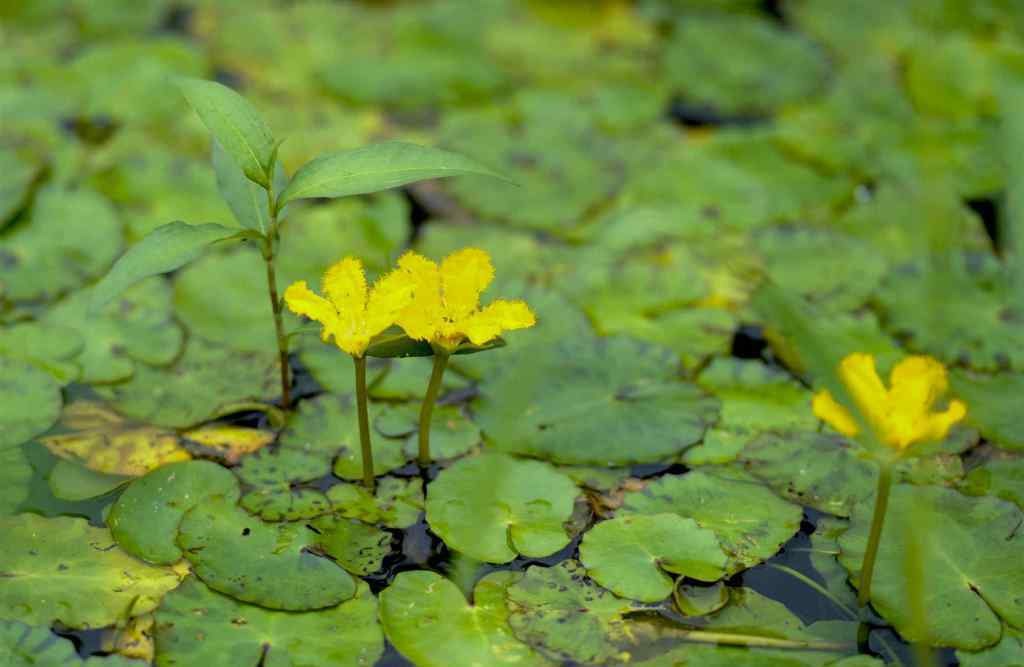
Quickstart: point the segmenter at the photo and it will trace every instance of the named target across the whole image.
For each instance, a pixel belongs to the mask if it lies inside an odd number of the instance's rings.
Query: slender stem
[[[889,462],[881,462],[880,467],[874,509],[868,542],[862,565],[858,589],[858,605],[863,606],[869,602],[871,582],[892,484],[892,468]]]
[[[367,402],[366,375],[366,356],[353,356],[355,368],[355,377],[358,419],[360,436],[363,477],[364,485],[372,492],[375,486],[375,481],[372,450],[370,438]]]
[[[272,242],[268,238],[264,242],[264,255],[267,276],[268,292],[273,313],[279,355],[280,367],[282,407],[285,411],[291,408],[288,354],[288,341],[284,331],[282,312],[282,302],[278,296]]]
[[[816,591],[831,601],[852,620],[857,618],[856,613],[850,609],[837,597],[831,592],[806,575],[790,567],[769,562],[765,565],[786,573],[802,582]]]
[[[435,351],[432,373],[426,394],[422,403],[419,424],[419,452],[418,459],[421,466],[427,466],[430,462],[429,437],[433,408],[440,390],[443,376],[449,356],[446,352]]]
[[[736,646],[817,650],[826,651],[841,651],[851,648],[850,644],[838,642],[827,642],[800,640],[792,640],[734,633],[697,630],[686,630],[672,633],[672,637],[688,641]]]

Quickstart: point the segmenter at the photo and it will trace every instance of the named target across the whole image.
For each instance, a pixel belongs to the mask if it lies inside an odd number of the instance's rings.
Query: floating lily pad
[[[90,312],[91,290],[83,290],[70,295],[47,311],[43,319],[45,323],[75,329],[84,341],[85,347],[75,361],[82,367],[79,381],[89,383],[108,383],[124,380],[132,376],[139,362],[154,365],[164,365],[173,361],[181,349],[183,338],[182,330],[172,317],[169,286],[162,277],[157,276],[145,280],[130,288],[97,313]]]
[[[392,477],[386,477],[378,480],[374,494],[370,493],[364,486],[345,483],[333,485],[326,494],[335,514],[348,518],[355,518],[369,524],[378,524],[391,528],[402,529],[410,527],[417,522],[424,506],[423,484],[420,478],[405,479]]]
[[[301,613],[277,611],[242,603],[212,590],[195,577],[188,577],[179,588],[167,595],[156,614],[156,640],[157,664],[163,667],[183,667],[191,665],[254,667],[261,665],[291,665],[295,667],[318,667],[325,664],[356,667],[375,664],[384,651],[383,633],[377,622],[377,602],[366,585],[360,582],[353,598],[328,609]]]
[[[361,479],[362,473],[358,426],[354,396],[334,396],[326,394],[310,400],[302,401],[279,438],[282,449],[295,449],[307,452],[319,452],[329,457],[335,456],[334,473],[343,479],[350,480]],[[408,460],[402,450],[402,441],[376,438],[374,442],[374,474],[380,475],[403,465]],[[372,424],[383,408],[378,404],[371,404],[368,413]]]
[[[355,390],[354,368],[352,359],[335,345],[322,343],[312,330],[308,334],[293,339],[298,346],[299,359],[303,366],[326,391],[335,394],[354,394]],[[367,386],[372,390],[389,368],[391,360],[372,358],[367,358]]]
[[[0,188],[0,228],[4,227],[19,210],[25,206],[30,196],[33,183],[36,179],[39,172],[39,166],[23,159],[14,151],[4,149],[0,151],[0,169],[5,176],[3,184]]]
[[[972,495],[989,495],[1016,503],[1019,508],[1024,509],[1024,459],[1018,455],[1012,455],[1004,453],[997,453],[980,465],[972,469],[965,479],[962,490]]]
[[[705,16],[691,15],[678,22],[665,54],[667,75],[680,94],[693,104],[706,106],[731,114],[763,113],[810,96],[822,86],[828,71],[824,54],[802,36],[758,17],[738,15]]]
[[[505,571],[490,573],[476,584],[473,597],[475,604],[471,606],[457,586],[436,573],[425,571],[401,572],[389,587],[382,592],[380,617],[388,638],[400,653],[422,667],[448,667],[452,665],[496,665],[513,664],[528,667],[539,667],[552,664],[514,636],[508,625],[509,608],[505,599],[505,589],[522,576],[516,573]]]
[[[34,473],[34,469],[24,451],[25,445],[20,446],[10,446],[0,450],[0,517],[16,514],[29,496]]]
[[[1003,448],[1018,451],[1024,450],[1024,431],[1019,426],[1019,399],[1024,393],[1024,374],[1003,373],[992,375],[984,375],[957,370],[952,373],[951,378],[954,393],[968,404],[968,421],[977,427],[985,438]]]
[[[714,581],[724,576],[727,559],[713,530],[699,527],[693,519],[685,519],[676,514],[655,514],[651,515],[626,515],[599,523],[587,532],[580,546],[580,559],[593,579],[619,596],[649,602],[660,601],[672,594],[674,579],[666,573],[681,575],[702,581]]]
[[[276,434],[269,430],[217,423],[205,425],[182,433],[183,438],[205,455],[211,455],[229,464],[235,464],[245,456],[261,450],[275,440]],[[274,416],[268,404],[267,409],[273,423]]]
[[[970,258],[956,258],[933,267],[918,264],[905,266],[889,275],[878,295],[890,331],[909,337],[913,349],[933,355],[950,364],[964,364],[976,370],[995,370],[1001,366],[1008,366],[1012,369],[1024,369],[1024,314],[1013,310],[998,263],[991,257],[975,256]]]
[[[114,261],[121,249],[121,223],[111,203],[94,191],[84,188],[75,190],[47,187],[40,192],[36,198],[29,224],[15,226],[5,233],[0,254],[0,281],[6,298],[15,301],[53,299],[99,275]]]
[[[523,577],[509,586],[507,592],[509,615],[508,620],[516,637],[556,661],[570,660],[586,664],[599,664],[620,657],[625,647],[632,643],[626,614],[633,610],[634,603],[618,598],[592,582],[579,563],[569,560],[552,567],[530,566]]]
[[[62,398],[60,385],[51,375],[29,363],[0,355],[0,450],[16,446],[45,431],[57,421],[61,410]]]
[[[998,643],[990,648],[975,652],[962,650],[955,653],[961,667],[1024,667],[1024,632],[1004,625],[1002,637]]]
[[[565,546],[571,540],[564,526],[572,514],[574,501],[578,491],[573,481],[542,462],[521,460],[496,452],[488,452],[478,456],[462,459],[440,473],[429,489],[426,505],[427,520],[431,528],[451,548],[481,561],[499,563],[511,561],[519,554],[534,557],[546,556]]]
[[[379,381],[372,386],[370,392],[371,398],[385,400],[423,400],[432,369],[433,359],[429,357],[415,357],[392,361],[386,373],[381,376]],[[447,371],[442,379],[441,397],[450,391],[467,388],[468,382],[459,373]]]
[[[92,657],[84,660],[80,658],[72,641],[53,634],[48,627],[33,627],[16,620],[0,621],[0,655],[4,655],[6,667],[142,667],[144,663],[117,655],[102,657]]]
[[[873,246],[837,232],[786,225],[765,228],[754,235],[755,244],[764,258],[766,275],[787,292],[801,295],[825,311],[849,311],[863,305],[880,283],[887,267],[885,260]]]
[[[738,471],[706,469],[692,471],[684,475],[666,475],[648,485],[643,491],[628,492],[624,497],[623,512],[634,512],[648,515],[669,512],[695,520],[698,526],[712,530],[729,558],[725,568],[728,573],[733,573],[752,566],[769,558],[798,530],[803,514],[800,507],[781,499],[750,476]]]
[[[147,613],[155,608],[164,594],[178,585],[179,577],[169,569],[148,565],[119,550],[107,530],[90,526],[84,519],[64,517],[48,519],[30,514],[0,519],[0,526],[9,543],[0,556],[0,570],[5,573],[4,594],[0,600],[0,616],[19,619],[27,623],[48,625],[56,620],[71,628],[98,628],[131,616]]]
[[[1017,594],[1024,572],[1024,536],[1019,529],[1024,520],[1024,514],[1013,504],[991,497],[967,497],[951,489],[897,485],[893,488],[883,529],[871,589],[871,604],[908,640],[969,650],[979,650],[995,644],[1002,634],[1001,620],[1018,627],[1024,624],[1024,599]],[[850,573],[852,582],[857,580],[869,530],[871,511],[870,503],[855,508],[849,530],[840,537],[840,561]],[[928,612],[923,628],[916,625],[905,577],[905,556],[908,534],[912,529],[918,546],[916,569],[928,594]]]
[[[317,489],[301,488],[298,484],[315,480],[329,474],[331,466],[330,459],[321,452],[307,452],[302,450],[281,448],[276,451],[263,450],[254,455],[245,457],[236,472],[242,481],[252,488],[241,499],[241,506],[268,521],[293,520],[316,517],[329,511],[330,505],[324,494]]]
[[[473,422],[469,420],[461,409],[455,406],[442,406],[434,410],[430,426],[430,452],[433,460],[440,461],[453,459],[469,452],[481,442],[480,428]],[[410,459],[414,458],[418,451],[418,429],[417,432],[409,435],[405,442],[405,454]]]
[[[85,500],[107,494],[130,481],[130,477],[97,472],[78,464],[65,460],[59,460],[50,473],[48,481],[51,490],[55,497],[63,500],[76,501]]]
[[[752,436],[765,430],[814,429],[818,423],[810,409],[811,394],[788,374],[759,361],[728,358],[717,358],[699,376],[698,383],[709,390],[722,401],[721,412],[717,427]]]
[[[722,608],[729,600],[729,590],[721,580],[709,585],[699,584],[681,578],[676,580],[672,593],[677,610],[685,616],[700,616],[710,614]]]
[[[175,541],[181,519],[192,507],[205,503],[210,497],[223,496],[230,500],[238,499],[238,482],[227,469],[206,461],[188,461],[165,465],[132,482],[113,505],[106,519],[112,535],[122,549],[144,560],[160,564],[169,564],[180,560],[183,554]]]
[[[838,516],[848,517],[856,504],[872,499],[877,483],[878,465],[861,457],[846,439],[835,435],[805,431],[777,434],[765,434],[747,442],[737,457],[750,473],[790,500]],[[963,475],[962,461],[955,452],[906,459],[897,465],[897,478],[915,483],[956,483]],[[951,441],[965,432],[953,431]],[[800,465],[794,467],[794,461],[799,461]],[[964,448],[971,445],[967,440]]]
[[[181,446],[176,434],[172,431],[147,425],[136,424],[124,419],[102,404],[94,401],[77,401],[66,406],[60,422],[63,432],[43,437],[39,440],[56,456],[78,462],[96,472],[119,475],[140,476],[165,464],[189,460],[192,456]]]
[[[28,322],[0,329],[0,354],[29,362],[52,375],[60,384],[66,384],[77,379],[80,371],[79,366],[74,360],[83,348],[84,343],[76,331],[65,327],[50,326],[32,322]]]
[[[729,352],[734,334],[739,322],[735,313],[715,308],[690,307],[652,316],[633,313],[616,313],[611,318],[601,313],[600,332],[607,335],[623,335],[670,349],[678,354],[684,366],[689,369],[700,366],[704,361],[712,356]]]
[[[696,386],[680,380],[676,371],[678,364],[672,352],[621,338],[592,340],[578,339],[544,347],[520,363],[504,366],[480,384],[480,395],[475,408],[475,418],[487,440],[500,450],[543,458],[559,463],[613,465],[661,461],[679,453],[699,440],[708,421],[714,418],[717,401],[704,395]]]
[[[308,524],[319,534],[318,547],[339,564],[351,573],[360,576],[369,575],[380,570],[384,559],[391,551],[392,534],[388,532],[353,519],[331,516],[325,516],[316,519]]]
[[[223,408],[235,403],[276,398],[281,389],[276,357],[273,353],[242,352],[192,336],[182,356],[166,369],[139,365],[131,380],[99,390],[121,414],[160,426],[173,427],[191,426],[217,416]]]
[[[272,609],[299,611],[331,607],[355,595],[355,582],[344,570],[311,549],[319,535],[303,524],[288,523],[271,525],[249,515],[225,496],[217,496],[193,507],[181,521],[177,543],[193,566],[195,574],[213,589],[238,599]]]

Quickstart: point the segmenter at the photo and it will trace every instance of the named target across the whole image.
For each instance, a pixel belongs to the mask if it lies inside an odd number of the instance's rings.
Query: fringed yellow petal
[[[926,415],[919,428],[919,440],[939,440],[945,438],[952,426],[956,423],[964,419],[967,413],[967,408],[965,402],[958,400],[952,400],[946,410],[940,413],[933,413]]]
[[[398,271],[413,288],[413,303],[399,314],[396,321],[411,338],[419,340],[433,340],[438,336],[442,322],[443,311],[441,297],[441,281],[439,267],[435,262],[410,250],[398,259]]]
[[[815,394],[812,401],[812,408],[815,415],[841,433],[848,436],[855,436],[860,431],[857,423],[847,410],[833,398],[828,390],[823,390]]]
[[[457,329],[475,345],[481,345],[494,339],[504,331],[532,327],[536,322],[536,317],[524,301],[497,300],[456,325]]]
[[[440,267],[441,285],[446,314],[454,322],[470,315],[478,309],[480,296],[493,279],[494,269],[489,255],[485,251],[475,248],[465,248],[449,255],[444,259]]]
[[[367,295],[367,285],[362,263],[359,259],[346,257],[328,268],[322,279],[322,290],[335,306],[338,311],[343,314],[350,313],[354,315],[363,313],[366,307]]]
[[[839,373],[840,377],[850,392],[859,409],[868,421],[876,425],[884,423],[887,413],[888,405],[888,393],[881,379],[877,373],[874,356],[864,353],[854,353],[845,357],[840,364]]]
[[[321,338],[326,341],[338,324],[338,314],[331,302],[316,294],[308,288],[306,281],[297,281],[289,286],[285,291],[284,298],[287,307],[293,312],[323,324]]]
[[[948,390],[948,381],[946,369],[941,363],[930,357],[917,355],[908,357],[895,366],[890,375],[890,389],[889,394],[894,412],[925,414],[939,397]]]
[[[383,276],[376,281],[369,294],[366,311],[365,329],[367,334],[371,338],[395,323],[400,314],[412,304],[414,285],[402,271],[394,271]]]

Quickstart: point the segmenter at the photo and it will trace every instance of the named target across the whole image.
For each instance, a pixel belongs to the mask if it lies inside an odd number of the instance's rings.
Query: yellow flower
[[[966,416],[966,406],[961,400],[952,400],[944,411],[936,412],[932,410],[935,403],[949,388],[945,366],[929,356],[910,356],[895,366],[890,375],[890,389],[886,388],[877,373],[873,355],[853,352],[840,362],[839,375],[864,418],[886,445],[901,450],[916,442],[942,439],[947,434],[951,426]],[[859,432],[857,420],[825,390],[815,394],[812,405],[815,415],[845,435],[852,436]]]
[[[531,327],[536,323],[535,316],[524,301],[497,300],[481,309],[479,303],[480,295],[492,281],[494,272],[489,255],[485,251],[474,248],[465,248],[447,256],[440,265],[414,252],[408,252],[398,260],[398,269],[414,287],[414,301],[396,320],[410,338],[429,341],[451,351],[467,339],[475,345],[483,345],[500,335],[502,331]]]
[[[305,281],[298,281],[289,286],[283,296],[290,310],[323,324],[321,338],[325,343],[332,337],[339,348],[356,357],[362,357],[373,337],[396,322],[397,317],[412,301],[413,287],[402,273],[392,272],[380,278],[368,292],[362,261],[348,256],[330,267],[323,276],[321,286],[326,298],[318,295],[309,289]]]

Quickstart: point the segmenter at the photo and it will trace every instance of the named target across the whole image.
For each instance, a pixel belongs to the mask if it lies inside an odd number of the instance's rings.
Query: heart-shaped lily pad
[[[47,481],[51,491],[56,498],[69,501],[80,501],[104,495],[129,482],[132,478],[125,476],[97,472],[77,463],[65,460],[59,460],[51,471]]]
[[[43,322],[50,325],[66,327],[77,331],[84,342],[84,348],[75,360],[81,368],[79,381],[90,383],[108,383],[122,381],[132,376],[139,362],[158,366],[171,363],[180,351],[184,337],[181,328],[173,318],[169,285],[162,277],[157,276],[142,281],[127,290],[116,299],[96,313],[90,311],[92,290],[82,290],[71,294],[48,310],[43,317]]]
[[[714,532],[676,514],[655,514],[651,515],[626,515],[599,523],[587,532],[580,546],[580,559],[593,579],[619,596],[649,602],[661,601],[673,592],[673,579],[666,572],[704,581],[714,581],[724,576],[727,559]]]
[[[716,427],[751,436],[766,430],[813,429],[817,427],[817,420],[809,409],[811,397],[809,392],[782,370],[768,366],[760,361],[729,358],[716,358],[699,376],[698,383],[710,391],[722,401],[720,417]]]
[[[179,577],[169,569],[146,564],[119,550],[107,530],[93,527],[81,518],[60,517],[49,519],[30,514],[22,514],[0,519],[0,529],[8,543],[0,555],[0,571],[5,572],[3,594],[0,598],[0,617],[17,618],[27,623],[48,625],[57,620],[72,628],[99,628],[130,616],[147,613],[155,608],[164,594],[178,585]]]
[[[518,459],[496,452],[487,452],[478,456],[462,459],[441,472],[429,488],[426,505],[427,520],[431,528],[450,548],[485,562],[500,563],[511,561],[519,554],[534,557],[546,556],[565,546],[571,540],[563,524],[570,519],[578,490],[572,480],[545,463]]]
[[[569,660],[585,664],[600,664],[621,657],[625,647],[633,642],[625,615],[634,609],[634,603],[620,599],[592,582],[579,563],[569,560],[552,567],[530,566],[523,577],[509,586],[507,592],[510,625],[518,638],[554,660],[561,662]]]
[[[906,639],[976,651],[996,643],[1002,634],[1001,619],[1016,628],[1024,625],[1024,599],[1017,592],[1024,577],[1024,513],[1011,503],[991,497],[969,497],[946,488],[897,485],[893,488],[883,529],[871,589],[871,603]],[[855,508],[849,530],[840,537],[840,561],[857,581],[871,521],[870,502]],[[911,530],[918,545],[916,568],[928,597],[924,628],[916,625],[906,579],[905,554]]]
[[[474,592],[474,605],[470,605],[455,584],[432,571],[401,572],[380,596],[380,617],[388,638],[402,654],[421,667],[448,667],[452,665],[498,665],[513,664],[528,667],[542,667],[551,664],[514,636],[508,625],[508,608],[505,598],[505,589],[522,575],[506,571],[491,573],[477,583]]]
[[[114,538],[123,549],[144,560],[155,563],[168,564],[178,561],[183,555],[175,541],[179,525],[183,516],[193,507],[205,503],[210,497],[219,496],[235,501],[239,496],[238,482],[228,469],[207,461],[187,461],[163,466],[132,482],[113,505],[107,517],[107,523]]]
[[[333,516],[323,516],[308,523],[319,535],[317,542],[318,547],[348,571],[356,575],[365,576],[380,570],[384,558],[391,550],[392,535],[388,532],[353,519]]]
[[[704,395],[696,386],[678,379],[676,357],[670,351],[621,338],[579,339],[543,347],[519,363],[506,365],[482,382],[474,416],[486,436],[499,450],[547,459],[558,463],[616,465],[665,460],[700,440],[707,422],[715,417],[717,401]]]
[[[335,456],[334,473],[343,479],[352,480],[361,479],[362,473],[357,414],[354,399],[351,395],[335,396],[326,394],[300,403],[298,409],[290,418],[279,440],[282,449],[295,449],[307,452],[320,452],[328,457]],[[377,437],[374,442],[374,473],[380,475],[404,465],[408,459],[402,451],[402,440],[391,440]],[[384,408],[378,404],[371,404],[368,412],[372,424]]]
[[[989,495],[1013,502],[1020,508],[1024,510],[1024,456],[999,452],[997,450],[990,457],[981,464],[971,470],[964,481],[962,490],[972,495]]]
[[[354,596],[355,582],[345,571],[310,547],[316,543],[318,534],[303,524],[288,523],[271,525],[249,515],[229,498],[219,496],[208,499],[187,512],[180,524],[177,543],[193,566],[194,571],[209,587],[243,601],[274,609],[298,611],[330,607]]]
[[[0,284],[4,285],[5,297],[13,301],[51,299],[99,275],[113,262],[121,248],[121,223],[111,203],[96,192],[87,188],[72,190],[54,186],[43,189],[36,198],[30,224],[15,226],[5,235],[0,252]]]
[[[1002,637],[998,643],[989,648],[974,652],[963,650],[957,650],[956,656],[959,661],[960,667],[1024,667],[1024,631],[1004,625]]]
[[[58,420],[62,404],[61,385],[48,373],[27,362],[0,355],[0,449],[16,446],[45,431]]]
[[[358,583],[354,597],[328,609],[301,613],[277,611],[242,603],[212,590],[195,577],[188,577],[179,588],[167,595],[156,614],[156,663],[162,667],[184,667],[193,665],[247,667],[286,665],[294,667],[319,667],[326,664],[342,667],[361,667],[375,664],[384,651],[383,634],[377,620],[377,601],[364,583]]]
[[[983,436],[1002,448],[1020,451],[1024,450],[1024,434],[1019,427],[1020,398],[1024,393],[1024,374],[1004,373],[985,375],[957,370],[952,373],[951,380],[954,392],[969,405],[967,420],[978,428]]]
[[[41,437],[40,441],[56,456],[78,462],[95,471],[108,474],[140,476],[165,464],[189,460],[192,456],[181,445],[176,434],[171,430],[129,422],[99,402],[84,400],[68,404],[61,417],[60,426],[67,432]]]
[[[315,517],[330,510],[328,500],[320,490],[309,488],[301,488],[299,484],[312,481],[322,477],[330,471],[330,460],[323,453],[281,448],[276,451],[262,450],[256,454],[244,458],[236,471],[240,479],[249,487],[240,504],[249,511],[269,521],[292,520]]]
[[[35,442],[20,446],[11,446],[0,450],[0,517],[16,514],[29,496],[35,472],[24,450],[28,446],[39,447]]]
[[[425,394],[434,359],[426,357],[411,357],[391,361],[386,372],[381,376],[379,381],[372,385],[370,392],[372,398],[382,400],[410,400],[421,401]],[[442,380],[441,397],[451,391],[466,388],[468,383],[464,377],[454,372],[446,372]]]
[[[83,350],[84,342],[75,330],[65,327],[61,327],[32,322],[27,322],[8,327],[0,328],[0,354],[29,362],[41,369],[50,373],[60,384],[66,384],[78,378],[80,369],[74,358]]]
[[[779,498],[752,477],[739,471],[709,469],[695,470],[683,475],[665,475],[649,485],[645,490],[626,493],[622,511],[646,514],[674,513],[695,520],[698,526],[712,530],[729,558],[725,570],[731,573],[750,567],[770,557],[798,530],[803,514],[800,507]]]
[[[116,654],[105,657],[91,657],[83,660],[78,654],[75,646],[70,640],[54,635],[48,627],[34,627],[16,620],[0,621],[0,653],[5,659],[5,667],[143,667],[143,662],[129,659]]]
[[[223,408],[235,403],[276,398],[280,391],[280,382],[276,356],[272,353],[241,352],[192,335],[181,357],[169,368],[157,368],[139,365],[131,380],[99,390],[116,409],[127,416],[160,426],[175,427],[191,426],[217,416]]]
[[[372,495],[363,485],[343,483],[332,486],[326,494],[335,514],[348,518],[355,518],[370,524],[379,524],[390,528],[405,529],[416,523],[424,506],[423,484],[420,478],[405,479],[392,477],[380,478]]]

